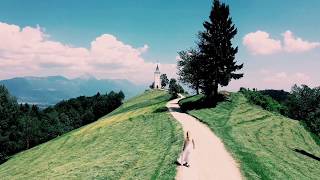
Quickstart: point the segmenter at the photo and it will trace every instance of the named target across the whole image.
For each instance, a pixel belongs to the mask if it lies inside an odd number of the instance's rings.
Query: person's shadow
[[[178,166],[181,166],[182,164],[180,162],[176,161],[173,163]]]

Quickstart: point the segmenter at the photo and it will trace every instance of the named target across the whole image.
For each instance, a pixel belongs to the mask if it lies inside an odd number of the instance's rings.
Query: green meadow
[[[220,137],[229,151],[239,163],[243,176],[248,179],[319,179],[320,175],[320,161],[314,159],[301,153],[294,151],[296,150],[303,151],[320,158],[320,143],[319,138],[313,136],[313,134],[309,133],[299,121],[289,119],[278,114],[272,113],[264,110],[259,107],[249,104],[244,96],[239,93],[234,93],[227,101],[220,103],[217,107],[190,111],[188,113],[196,117],[209,126],[216,135]],[[189,103],[198,100],[200,97],[191,97],[179,102],[182,103]]]
[[[169,114],[165,106],[170,97],[170,95],[163,91],[147,91],[147,92],[126,102],[116,110],[95,122],[28,150],[17,154],[0,166],[0,179],[160,179],[174,179],[176,172],[176,167],[173,163],[177,157],[181,149],[183,137],[183,133],[181,127]]]

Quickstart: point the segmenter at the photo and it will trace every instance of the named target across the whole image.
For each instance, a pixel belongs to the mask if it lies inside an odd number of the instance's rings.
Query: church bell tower
[[[161,75],[158,64],[157,63],[156,71],[155,69],[154,76],[154,89],[161,89],[161,84],[160,75]]]

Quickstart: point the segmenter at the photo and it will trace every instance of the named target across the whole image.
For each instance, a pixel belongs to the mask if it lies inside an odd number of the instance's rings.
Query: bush
[[[228,95],[220,93],[219,93],[216,100],[212,101],[212,100],[206,98],[205,95],[201,94],[188,97],[183,99],[179,101],[179,103],[181,110],[185,112],[190,110],[206,108],[211,108],[215,106],[217,102],[220,102],[225,100]]]
[[[315,88],[311,88],[305,85],[300,86],[294,85],[296,86],[293,86],[287,103],[288,111],[288,116],[291,118],[303,121],[308,128],[314,133],[320,136],[320,87]]]
[[[283,90],[277,90],[270,89],[266,90],[258,91],[265,95],[269,95],[271,97],[275,100],[279,102],[280,103],[284,103],[288,100],[290,93]]]
[[[183,99],[178,102],[182,111],[186,112],[186,111],[194,109],[200,109],[202,107],[201,102],[203,101],[204,95],[193,95],[195,96],[191,96]]]
[[[286,112],[286,107],[282,105],[278,102],[269,96],[268,95],[264,95],[260,92],[255,90],[251,90],[243,88],[241,88],[240,91],[248,100],[251,103],[259,106],[268,111],[275,112],[283,114],[287,113]]]
[[[170,78],[169,87],[169,94],[171,94],[171,99],[173,99],[178,98],[178,94],[180,93],[184,93],[184,91],[183,87],[179,84],[177,83],[176,79],[172,78],[171,80]]]

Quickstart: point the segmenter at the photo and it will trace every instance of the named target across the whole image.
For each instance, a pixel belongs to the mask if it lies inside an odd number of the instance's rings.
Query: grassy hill
[[[173,163],[181,149],[183,137],[182,129],[172,118],[166,110],[165,105],[170,96],[165,91],[149,91],[124,103],[123,105],[110,114],[93,123],[59,137],[41,145],[15,155],[8,161],[0,166],[0,179],[94,179],[156,179],[160,177],[164,179],[172,179],[175,177],[176,167]]]
[[[249,104],[244,96],[239,93],[231,94],[230,100],[219,104],[216,108],[195,110],[189,111],[190,114],[196,117],[205,123],[223,140],[226,147],[240,163],[242,174],[248,179],[319,179],[320,175],[320,161],[314,159],[301,153],[303,151],[320,158],[320,143],[319,138],[315,137],[307,131],[299,121],[292,120],[277,114],[263,110],[259,107]],[[184,100],[179,103],[192,103],[192,101],[196,101],[200,98],[195,96]]]

